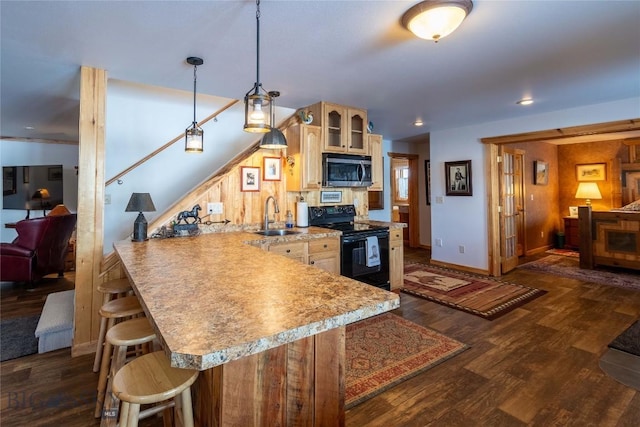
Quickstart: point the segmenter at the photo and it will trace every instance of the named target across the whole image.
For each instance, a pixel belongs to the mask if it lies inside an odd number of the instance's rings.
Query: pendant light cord
[[[256,77],[255,94],[259,93],[258,89],[261,85],[259,77],[260,61],[260,0],[256,0],[257,11],[256,12],[256,20],[257,34],[256,38],[257,42],[256,67]]]
[[[193,97],[194,115],[193,121],[194,127],[197,126],[196,117],[196,93],[197,69],[197,65],[194,65],[194,89],[193,93],[194,93]]]

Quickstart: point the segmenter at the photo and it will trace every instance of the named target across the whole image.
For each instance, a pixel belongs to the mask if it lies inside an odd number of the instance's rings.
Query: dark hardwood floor
[[[610,341],[640,317],[640,292],[552,276],[517,268],[502,279],[547,290],[547,294],[495,320],[490,321],[402,293],[401,306],[396,312],[406,318],[468,344],[471,348],[450,360],[408,380],[346,412],[346,424],[351,427],[368,426],[640,426],[640,391],[627,387],[606,376],[599,368],[598,361]],[[72,426],[98,426],[92,416],[97,375],[91,372],[93,354],[71,359],[69,349],[40,355],[29,356],[1,363],[0,383],[2,389],[0,420],[2,426],[49,425]],[[34,310],[36,294],[16,291],[6,292],[2,289],[2,316],[19,313],[23,304],[26,310]],[[429,251],[405,248],[405,260],[423,262],[429,259]],[[157,418],[140,424],[149,426],[162,425]]]

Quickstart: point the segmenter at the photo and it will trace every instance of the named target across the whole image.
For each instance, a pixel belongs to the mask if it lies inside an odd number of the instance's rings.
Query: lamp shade
[[[49,189],[43,188],[41,189],[37,189],[34,194],[33,193],[32,199],[46,199],[50,198],[50,194],[48,190]]]
[[[597,183],[593,182],[579,182],[577,190],[575,196],[576,199],[586,199],[586,205],[591,205],[591,199],[602,199],[602,196],[599,190]]]
[[[270,91],[269,95],[272,100],[271,105],[272,109],[271,126],[270,131],[263,136],[260,144],[260,148],[271,149],[281,149],[287,147],[287,143],[286,139],[284,135],[275,125],[275,100],[281,93],[277,91]]]
[[[419,3],[412,7],[403,15],[402,20],[403,25],[417,36],[424,39],[437,41],[453,32],[462,22],[471,11],[473,7],[472,0],[427,0]]]
[[[151,198],[149,193],[132,193],[131,197],[125,210],[127,212],[154,212],[156,209]]]

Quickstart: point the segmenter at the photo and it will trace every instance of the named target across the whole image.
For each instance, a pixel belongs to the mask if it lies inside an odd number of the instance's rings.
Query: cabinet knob
[[[292,251],[289,249],[287,249],[286,252],[289,253]]]
[[[329,246],[326,244],[324,244],[323,247],[326,248]]]
[[[315,264],[315,261],[311,261],[310,264],[313,265]]]
[[[395,248],[391,248],[391,250],[395,250]]]

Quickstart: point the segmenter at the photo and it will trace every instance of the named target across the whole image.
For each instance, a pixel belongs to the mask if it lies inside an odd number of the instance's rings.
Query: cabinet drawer
[[[335,251],[339,251],[339,239],[317,239],[309,241],[309,254],[319,253],[320,252]]]
[[[287,243],[270,245],[268,251],[293,258],[298,258],[302,256],[303,260],[306,255],[306,242],[294,242],[290,243]]]
[[[401,228],[390,229],[389,236],[390,242],[397,241],[397,240],[402,241],[403,239],[403,229]]]

